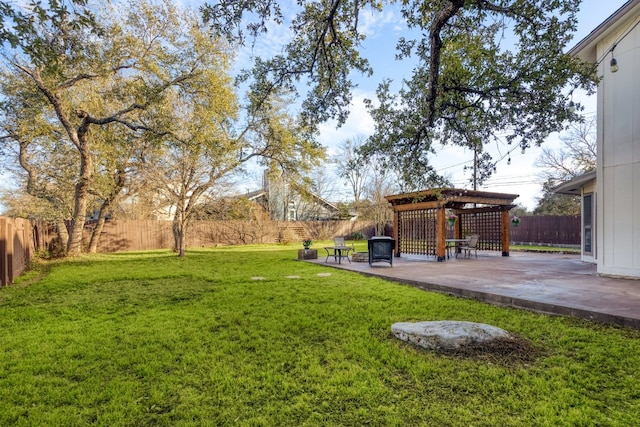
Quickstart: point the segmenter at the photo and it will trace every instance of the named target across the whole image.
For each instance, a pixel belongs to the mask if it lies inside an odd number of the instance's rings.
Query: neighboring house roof
[[[330,210],[337,211],[340,209],[334,204],[314,193],[311,193],[312,198],[317,202],[322,205],[323,205]]]
[[[551,190],[553,193],[571,195],[580,195],[582,187],[596,179],[596,171],[591,171],[576,177],[557,186]]]
[[[630,12],[637,7],[640,11],[640,0],[630,0],[622,6],[601,24],[582,40],[575,45],[569,52],[569,55],[576,56],[585,61],[600,61],[597,57],[597,43],[612,32],[617,25],[623,21],[638,17],[637,13],[631,14]],[[611,48],[607,53],[616,48],[614,43]]]
[[[244,194],[237,197],[245,197],[250,200],[254,200],[261,197],[267,197],[267,192],[263,189],[262,189],[246,193]]]
[[[336,204],[330,202],[316,194],[312,192],[310,194],[314,201],[319,204],[323,206],[330,211],[335,212],[340,211]],[[258,190],[246,193],[237,197],[245,197],[250,200],[253,201],[257,200],[261,198],[268,198],[268,192],[264,189]]]

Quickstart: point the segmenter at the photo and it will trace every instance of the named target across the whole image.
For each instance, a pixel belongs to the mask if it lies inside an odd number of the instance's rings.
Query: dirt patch
[[[507,366],[530,365],[545,354],[543,349],[534,345],[526,339],[521,337],[513,337],[509,338],[499,338],[486,343],[481,343],[468,345],[463,348],[455,350],[438,350],[437,353],[452,357],[464,359],[481,360],[501,365]]]

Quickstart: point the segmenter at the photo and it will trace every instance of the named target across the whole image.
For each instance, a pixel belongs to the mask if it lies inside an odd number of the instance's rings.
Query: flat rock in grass
[[[393,334],[398,338],[424,348],[434,350],[458,350],[466,346],[482,343],[487,343],[493,340],[500,339],[511,338],[511,335],[506,331],[497,327],[485,324],[462,321],[426,321],[414,323],[406,322],[401,322],[393,324],[391,328]]]

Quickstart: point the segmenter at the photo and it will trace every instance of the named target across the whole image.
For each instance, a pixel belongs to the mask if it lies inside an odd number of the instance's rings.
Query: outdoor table
[[[448,260],[450,257],[450,250],[452,247],[456,249],[456,252],[458,249],[458,244],[463,242],[467,242],[470,240],[468,239],[445,239],[447,256]]]
[[[327,257],[325,261],[326,263],[330,257],[334,257],[334,260],[337,260],[340,265],[342,258],[346,258],[351,263],[349,256],[349,252],[354,250],[354,248],[350,246],[330,246],[328,247],[324,247],[327,253]]]

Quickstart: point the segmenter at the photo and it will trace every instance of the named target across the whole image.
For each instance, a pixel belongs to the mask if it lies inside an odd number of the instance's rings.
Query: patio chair
[[[345,239],[342,237],[335,237],[334,240],[334,245],[337,247],[346,247]]]
[[[353,243],[349,247],[346,243],[344,237],[335,237],[334,240],[334,247],[325,247],[327,254],[326,263],[331,256],[339,263],[341,263],[342,258],[346,258],[351,264],[351,260],[349,257],[349,252],[355,252],[355,247]]]
[[[465,252],[465,257],[470,256],[472,249],[475,253],[475,257],[477,258],[477,246],[479,238],[479,235],[475,234],[477,235],[473,235],[467,236],[467,241],[465,242],[461,242],[459,246],[459,249],[464,252]]]

